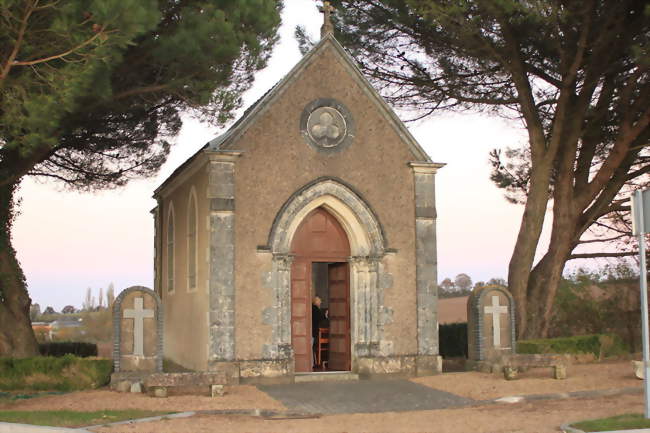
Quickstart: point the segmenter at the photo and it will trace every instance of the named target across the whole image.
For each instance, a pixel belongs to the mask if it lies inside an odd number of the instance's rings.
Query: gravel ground
[[[253,409],[286,410],[284,406],[253,386],[242,385],[229,388],[227,396],[216,398],[205,396],[174,396],[166,398],[154,398],[142,394],[120,393],[108,390],[99,390],[78,392],[67,394],[43,397],[0,404],[0,409],[11,410],[69,410],[88,411],[133,409],[179,411],[208,410],[239,409]]]
[[[269,419],[240,415],[198,415],[191,418],[99,428],[97,432],[115,433],[130,432],[139,433],[158,432],[162,433],[227,431],[232,432],[302,432],[307,433],[326,432],[330,433],[375,432],[435,432],[502,433],[515,432],[536,433],[557,432],[560,425],[566,422],[643,411],[643,394],[639,394],[612,397],[587,398],[486,405],[475,407],[411,412],[333,415],[312,419]],[[552,380],[550,369],[534,369],[522,374],[517,381],[507,381],[496,375],[477,373],[453,373],[414,379],[418,383],[469,398],[483,400],[507,396],[635,387],[642,388],[642,381],[634,378],[629,361],[571,366],[567,380]],[[188,411],[192,410],[263,409],[281,411],[290,410],[253,386],[239,386],[231,388],[227,396],[219,398],[196,396],[177,396],[161,399],[132,394],[122,394],[106,390],[88,391],[1,404],[0,409],[27,410],[53,410],[57,409],[90,410],[135,408],[154,410]]]
[[[594,399],[578,399],[524,403],[509,405],[494,405],[469,408],[428,411],[370,414],[332,415],[315,419],[269,420],[251,416],[240,416],[206,415],[183,419],[99,428],[93,430],[99,433],[174,433],[181,432],[204,433],[220,432],[237,433],[316,433],[320,432],[335,433],[359,433],[364,432],[385,433],[557,433],[559,426],[565,422],[620,414],[632,411],[642,411],[643,403],[643,395],[613,397]]]
[[[413,379],[412,381],[440,390],[477,400],[484,400],[513,395],[540,394],[590,390],[594,390],[643,386],[643,382],[637,379],[634,375],[630,361],[620,361],[589,364],[581,364],[569,366],[567,370],[568,376],[566,380],[552,380],[552,368],[536,368],[520,374],[518,379],[513,381],[505,381],[502,376],[492,374],[475,372],[469,373],[448,373],[440,375]]]

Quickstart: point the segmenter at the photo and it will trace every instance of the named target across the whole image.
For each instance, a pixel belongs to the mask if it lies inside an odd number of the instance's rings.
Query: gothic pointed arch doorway
[[[312,372],[312,313],[311,300],[316,294],[323,299],[323,307],[329,310],[329,338],[328,369],[335,370],[349,371],[351,366],[350,303],[350,273],[348,261],[350,256],[350,243],[344,229],[333,215],[321,206],[310,212],[303,220],[296,231],[291,244],[291,252],[294,256],[291,272],[291,340],[295,358],[295,372]]]

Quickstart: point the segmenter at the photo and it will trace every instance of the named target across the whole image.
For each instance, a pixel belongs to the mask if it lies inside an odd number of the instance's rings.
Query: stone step
[[[296,373],[295,376],[295,383],[312,382],[323,382],[346,381],[359,381],[359,375],[351,372],[339,371],[327,371],[323,372],[318,372]]]

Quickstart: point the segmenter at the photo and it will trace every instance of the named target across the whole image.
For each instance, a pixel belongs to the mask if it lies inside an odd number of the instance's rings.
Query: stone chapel
[[[438,348],[435,174],[443,164],[433,162],[382,98],[377,94],[333,35],[326,19],[320,42],[282,79],[248,110],[226,133],[214,139],[183,164],[155,191],[155,290],[161,297],[164,316],[164,356],[185,367],[199,371],[225,371],[235,383],[294,381],[296,376],[312,373],[312,297],[318,295],[329,312],[329,371],[350,371],[364,378],[385,375],[427,375],[442,371]]]

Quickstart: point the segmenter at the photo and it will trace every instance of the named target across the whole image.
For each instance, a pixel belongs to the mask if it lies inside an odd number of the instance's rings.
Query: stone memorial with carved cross
[[[114,337],[113,358],[115,372],[162,372],[162,311],[160,297],[153,291],[143,286],[133,286],[121,292],[114,303],[113,310]]]
[[[515,353],[515,307],[513,297],[507,289],[499,286],[487,286],[473,291],[468,300],[468,356],[470,363],[495,362],[503,356]]]

